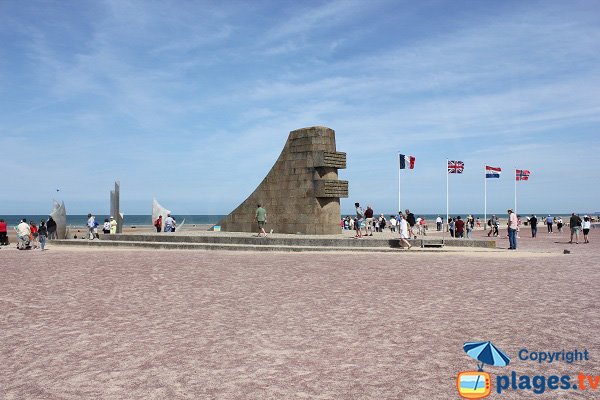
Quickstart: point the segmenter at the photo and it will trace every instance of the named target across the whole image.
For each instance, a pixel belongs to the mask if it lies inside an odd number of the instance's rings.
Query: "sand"
[[[529,230],[523,228],[518,252],[506,251],[507,239],[498,240],[499,250],[428,253],[273,253],[200,251],[76,249],[48,246],[50,250],[21,252],[8,247],[0,249],[0,396],[4,399],[457,399],[455,380],[458,371],[475,369],[476,363],[461,350],[465,341],[491,340],[514,359],[507,368],[487,367],[487,372],[543,375],[593,373],[600,367],[599,321],[597,317],[599,273],[597,230],[592,231],[591,244],[568,245],[567,233],[547,235],[542,228],[538,239],[525,238]],[[542,364],[518,360],[517,354],[521,348],[542,351],[588,349],[591,359],[585,362]],[[594,392],[549,390],[538,398],[594,398]],[[531,398],[532,392],[507,391],[492,398]]]

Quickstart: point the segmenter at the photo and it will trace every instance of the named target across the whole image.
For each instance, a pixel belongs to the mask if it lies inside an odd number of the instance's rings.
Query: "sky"
[[[352,212],[354,201],[372,205],[376,213],[398,210],[398,152],[416,156],[415,170],[402,172],[401,206],[417,213],[446,213],[446,178],[449,182],[450,213],[483,213],[485,164],[502,168],[502,178],[487,181],[488,212],[503,212],[514,205],[514,168],[531,170],[530,181],[517,183],[519,212],[600,212],[600,159],[598,155],[600,116],[600,3],[596,1],[428,1],[173,1],[81,0],[77,1],[1,0],[0,5],[0,152],[3,162],[0,177],[0,214],[44,214],[52,210],[52,199],[64,200],[69,214],[109,213],[109,193],[117,179],[121,184],[121,210],[126,214],[150,214],[153,197],[176,214],[228,214],[251,193],[272,167],[292,130],[319,125],[336,130],[337,151],[347,152],[347,169],[339,171],[340,179],[349,181],[349,198],[341,201],[342,213]],[[446,176],[446,159],[464,161],[464,174]]]

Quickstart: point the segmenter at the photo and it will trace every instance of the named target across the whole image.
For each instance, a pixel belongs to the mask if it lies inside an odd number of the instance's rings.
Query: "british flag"
[[[516,172],[516,181],[527,181],[529,177],[530,173],[530,171],[528,170],[521,170],[517,169]]]
[[[455,173],[458,174],[463,173],[464,169],[464,162],[460,161],[458,161],[448,160],[448,173],[451,174]]]

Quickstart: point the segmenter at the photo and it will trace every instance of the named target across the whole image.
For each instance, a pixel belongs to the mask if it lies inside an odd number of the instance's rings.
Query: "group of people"
[[[48,221],[42,219],[39,223],[39,225],[32,221],[27,222],[26,218],[21,219],[21,222],[15,227],[17,238],[17,249],[21,250],[38,249],[45,250],[46,240],[50,240],[57,239],[57,225],[53,218],[49,217]],[[0,219],[0,245],[9,245],[7,227],[6,222],[2,219]]]
[[[475,228],[476,224],[476,219],[472,215],[468,215],[465,221],[461,216],[453,217],[449,217],[448,222],[448,230],[451,237],[458,238],[464,238],[466,232],[466,238],[472,239],[472,233]]]
[[[162,232],[160,231],[169,232],[175,232],[176,226],[176,221],[174,217],[169,213],[163,222],[163,218],[162,215],[158,215],[160,216],[154,221],[154,226],[156,230],[156,232]]]
[[[98,230],[100,225],[96,220],[94,215],[88,212],[87,218],[88,216],[87,224],[88,232],[87,236],[89,240],[100,239]],[[116,234],[118,222],[111,215],[110,218],[105,218],[102,228],[103,234]]]

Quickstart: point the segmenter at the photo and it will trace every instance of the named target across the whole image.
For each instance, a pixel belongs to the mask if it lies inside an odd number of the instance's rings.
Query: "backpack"
[[[487,224],[490,228],[492,226],[491,221],[491,220],[490,218],[487,222]]]

